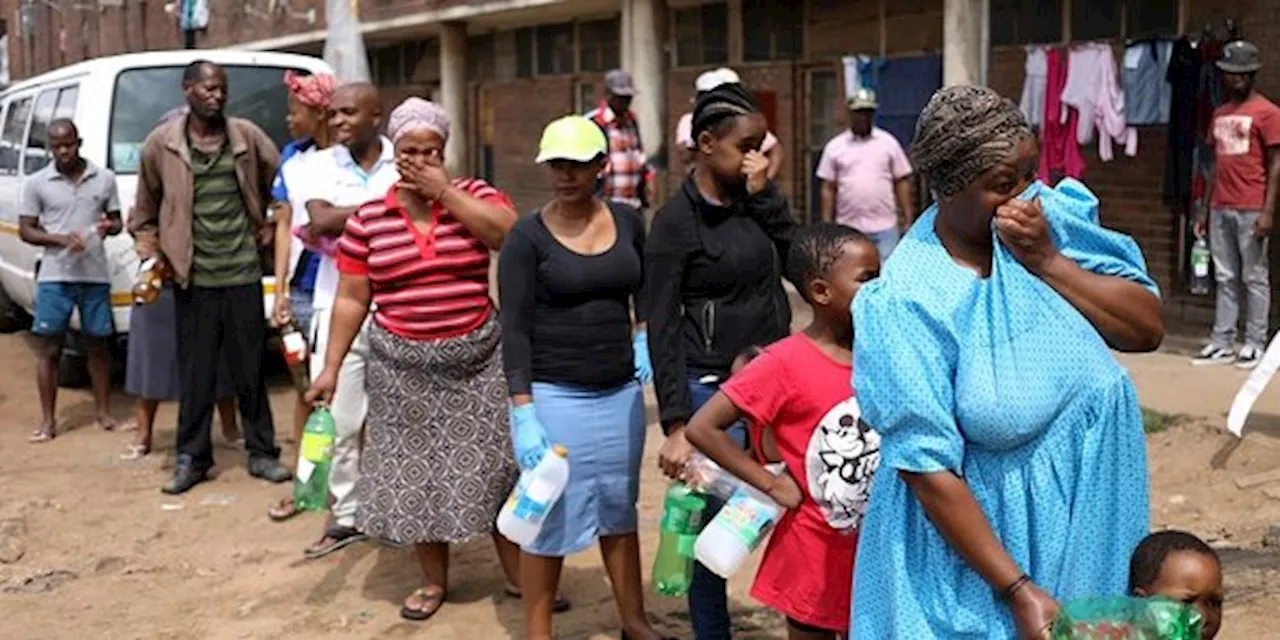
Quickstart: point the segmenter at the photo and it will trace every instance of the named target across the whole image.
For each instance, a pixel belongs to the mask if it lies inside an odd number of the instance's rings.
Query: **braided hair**
[[[1032,130],[1017,106],[988,87],[968,85],[941,88],[932,96],[920,115],[911,147],[911,155],[916,168],[924,175],[937,196],[946,197],[959,192],[1010,154],[1021,141],[1032,136]]]
[[[691,136],[695,141],[702,131],[709,131],[718,136],[725,132],[720,127],[740,116],[746,116],[760,113],[760,107],[752,94],[740,83],[727,83],[719,86],[698,96],[692,113]]]
[[[844,225],[832,222],[820,222],[799,227],[796,231],[785,261],[784,272],[787,279],[796,284],[801,296],[808,302],[812,303],[808,296],[806,285],[810,280],[824,276],[839,260],[843,254],[844,245],[849,242],[863,242],[871,244],[869,237],[857,230]]]

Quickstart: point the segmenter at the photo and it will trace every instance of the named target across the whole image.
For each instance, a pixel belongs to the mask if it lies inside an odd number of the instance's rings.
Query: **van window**
[[[52,121],[58,93],[58,89],[46,89],[40,93],[36,100],[30,128],[28,133],[22,171],[24,175],[30,175],[41,169],[48,164],[50,158],[48,150],[47,137],[48,124]]]
[[[7,175],[16,175],[18,170],[20,155],[23,144],[23,136],[31,113],[32,97],[25,97],[11,102],[6,114],[2,131],[0,131],[0,174]]]
[[[109,139],[109,167],[119,174],[136,173],[140,160],[141,147],[148,134],[169,112],[186,104],[180,87],[184,66],[139,68],[126,70],[117,77],[113,94]],[[279,148],[288,141],[285,119],[287,112],[287,91],[283,83],[284,67],[226,65],[229,95],[225,112],[227,116],[247,119],[262,128]]]
[[[64,118],[74,120],[75,119],[78,96],[78,84],[60,88],[54,114],[54,120]]]

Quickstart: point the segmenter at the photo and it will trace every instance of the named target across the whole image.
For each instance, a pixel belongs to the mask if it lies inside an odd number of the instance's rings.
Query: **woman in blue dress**
[[[1099,227],[1096,197],[1080,183],[1068,178],[1052,189],[1035,180],[1038,150],[1035,137],[1015,105],[985,87],[961,86],[939,90],[921,114],[911,152],[938,200],[914,225],[886,265],[882,278],[865,286],[853,305],[856,345],[854,382],[865,421],[882,434],[882,459],[860,536],[850,625],[855,638],[1043,638],[1060,602],[1088,595],[1124,594],[1130,553],[1148,530],[1148,485],[1141,415],[1133,383],[1110,351],[1153,351],[1164,337],[1158,294],[1133,239]]]

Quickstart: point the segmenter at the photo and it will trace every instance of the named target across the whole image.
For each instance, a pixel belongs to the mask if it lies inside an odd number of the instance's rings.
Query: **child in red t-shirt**
[[[879,436],[859,421],[860,413],[851,388],[853,331],[850,304],[861,285],[879,274],[879,255],[867,236],[839,224],[823,223],[798,229],[786,262],[788,277],[814,309],[813,321],[806,329],[766,348],[762,354],[730,379],[688,422],[688,441],[726,470],[764,492],[788,510],[778,522],[764,553],[750,596],[786,615],[790,640],[830,640],[847,633],[857,527],[865,510],[871,479],[879,461]],[[776,477],[734,443],[724,430],[743,417],[770,434],[788,471]]]

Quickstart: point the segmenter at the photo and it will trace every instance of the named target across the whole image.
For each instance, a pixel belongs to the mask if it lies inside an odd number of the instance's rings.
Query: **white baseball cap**
[[[700,74],[695,81],[695,90],[700,93],[710,91],[724,84],[732,84],[741,82],[740,77],[734,70],[726,67],[722,67]]]

